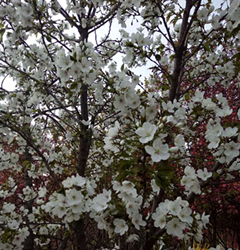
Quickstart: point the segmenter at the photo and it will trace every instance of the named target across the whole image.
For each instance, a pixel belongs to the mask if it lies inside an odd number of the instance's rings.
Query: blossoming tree
[[[144,250],[169,248],[180,249],[191,245],[192,240],[199,241],[203,240],[203,230],[208,227],[209,215],[192,210],[191,206],[195,199],[200,199],[203,192],[212,182],[231,176],[237,180],[239,168],[239,122],[229,123],[224,119],[233,113],[224,94],[219,92],[210,97],[204,93],[218,84],[228,89],[232,83],[239,92],[239,1],[222,1],[221,8],[215,10],[212,0],[152,0],[148,1],[134,0],[121,1],[83,0],[53,1],[39,0],[2,0],[0,9],[1,23],[0,73],[3,78],[0,91],[0,120],[1,146],[0,171],[5,175],[1,180],[0,249],[75,249],[79,250],[96,249],[140,249]],[[203,154],[192,151],[199,135],[198,128],[202,128],[201,135],[207,142],[207,155],[211,157],[211,165],[206,164],[209,159]],[[135,68],[146,65],[147,61],[152,64],[149,77],[143,80],[133,72]],[[128,22],[142,24],[133,34],[128,32]],[[118,23],[121,27],[119,38],[112,38],[111,33]],[[16,84],[14,91],[3,88],[11,78]],[[123,64],[119,70],[116,60],[118,54],[122,55]],[[237,122],[240,117],[239,101],[234,110]],[[109,32],[101,36],[107,26]],[[223,46],[227,41],[227,51]]]

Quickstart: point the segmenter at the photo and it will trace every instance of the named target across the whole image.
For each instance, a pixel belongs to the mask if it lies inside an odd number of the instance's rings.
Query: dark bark
[[[170,83],[171,83],[169,95],[169,101],[173,102],[174,99],[179,99],[180,95],[181,80],[183,76],[184,70],[184,62],[187,45],[187,39],[188,35],[193,19],[190,19],[190,12],[196,1],[190,0],[186,0],[186,4],[183,16],[179,40],[176,46],[174,45],[175,56],[173,72],[171,76]],[[153,225],[149,225],[149,232],[147,236],[145,244],[141,248],[141,250],[151,250],[154,246],[159,238],[166,232],[166,229],[157,229],[153,228]],[[158,205],[161,201],[161,197],[160,199],[155,199],[154,206],[154,211]],[[194,194],[187,198],[192,202],[196,199]],[[194,12],[196,12],[200,5],[201,0],[199,0]]]
[[[216,215],[216,210],[214,209],[211,214],[211,218],[213,227],[212,226],[213,230],[213,234],[212,245],[215,246],[216,246],[217,242],[217,229],[216,227],[217,223],[216,225],[217,220]]]
[[[86,169],[89,152],[91,141],[92,133],[90,129],[85,125],[81,123],[80,125],[81,127],[80,137],[79,150],[78,161],[77,170],[79,175],[81,176],[85,176],[85,171]],[[88,250],[87,246],[84,225],[84,219],[79,219],[81,220],[77,221],[74,228],[76,237],[77,249],[80,250]],[[86,121],[88,121],[88,102],[87,104],[88,92],[87,85],[83,85],[82,87],[81,102],[81,117]]]
[[[180,91],[181,79],[183,75],[184,67],[183,68],[184,63],[185,55],[187,47],[187,39],[188,35],[193,19],[189,20],[190,14],[190,12],[196,1],[188,0],[186,0],[186,4],[183,16],[183,19],[181,27],[180,35],[177,46],[175,48],[175,56],[173,73],[171,76],[171,84],[170,88],[169,99],[172,103],[174,99],[179,99],[180,95]],[[194,12],[195,14],[201,4],[201,0],[199,0],[195,10]]]
[[[28,173],[28,169],[27,165],[31,163],[32,159],[30,154],[29,153],[27,147],[24,154],[24,160],[28,162],[24,167],[24,177],[25,187],[33,188],[32,187],[32,180],[29,176]],[[28,226],[29,233],[30,233],[29,235],[24,242],[24,250],[34,250],[34,237],[33,232],[30,226],[29,225],[29,221],[27,217],[26,218],[26,222]],[[33,200],[29,200],[31,201],[26,201],[24,205],[26,210],[27,209],[28,209],[28,213],[31,214],[33,210]]]
[[[76,222],[76,225],[74,229],[75,230],[76,240],[77,250],[87,250],[88,248],[87,246],[85,233],[84,226],[84,221],[85,220],[81,219]]]
[[[166,229],[157,229],[155,233],[151,235],[153,236],[148,240],[146,242],[141,248],[141,250],[149,250],[153,249],[154,246],[159,239],[166,231]]]
[[[178,99],[178,95],[177,90],[180,90],[180,81],[181,77],[179,77],[183,74],[181,74],[182,70],[183,70],[181,66],[182,64],[184,52],[184,47],[177,47],[176,50],[176,57],[174,63],[174,69],[173,73],[171,77],[171,86],[169,95],[169,99],[172,103],[175,98]]]
[[[78,162],[77,170],[80,176],[84,176],[88,158],[89,150],[91,142],[91,137],[92,135],[91,130],[88,129],[88,126],[85,125],[81,123],[80,126],[81,126],[80,139],[79,149]],[[88,90],[87,85],[83,84],[82,89],[81,87],[82,92],[81,97],[81,116],[83,120],[88,121],[88,105],[87,101],[88,95]]]
[[[85,174],[91,141],[92,134],[90,129],[89,129],[87,125],[84,125],[81,120],[80,123],[80,129],[81,129],[80,133],[79,152],[78,156],[77,171],[80,176],[85,176]],[[75,222],[74,229],[75,233],[77,250],[87,250],[88,248],[86,241],[84,222],[83,218]],[[88,121],[88,87],[86,84],[82,83],[81,92],[81,119]],[[88,39],[89,31],[89,27],[83,28],[81,23],[80,25],[78,27],[78,31],[80,36],[80,40],[87,43]],[[85,7],[85,3],[83,1],[81,4],[83,8]],[[81,18],[78,14],[78,17],[80,21],[81,22]]]
[[[64,238],[57,250],[65,250],[67,246],[68,237]]]

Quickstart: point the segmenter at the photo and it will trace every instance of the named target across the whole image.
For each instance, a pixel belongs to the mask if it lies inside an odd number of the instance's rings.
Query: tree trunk
[[[86,250],[88,249],[87,246],[85,234],[84,229],[84,221],[85,220],[81,219],[80,220],[76,222],[75,231],[76,238],[77,250]]]
[[[29,153],[27,147],[24,154],[24,160],[28,162],[24,167],[24,175],[25,187],[33,188],[32,187],[32,179],[29,177],[28,172],[28,167],[27,165],[31,163],[32,159],[31,155]],[[24,250],[34,250],[34,237],[33,232],[29,224],[29,221],[27,217],[26,218],[26,222],[28,226],[29,233],[30,233],[29,235],[24,242]],[[33,213],[32,212],[33,205],[33,201],[31,199],[30,201],[26,201],[24,205],[25,209],[27,209],[29,214]]]

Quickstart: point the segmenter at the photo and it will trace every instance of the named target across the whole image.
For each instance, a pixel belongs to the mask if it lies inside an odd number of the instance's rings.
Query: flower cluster
[[[202,231],[207,228],[209,217],[201,205],[211,187],[227,185],[239,179],[240,164],[239,105],[239,29],[240,17],[239,0],[232,0],[228,5],[222,0],[221,8],[215,10],[214,1],[203,1],[199,4],[185,4],[178,0],[160,1],[126,0],[51,1],[3,0],[0,6],[1,25],[0,30],[0,197],[0,248],[13,250],[42,248],[113,249],[142,249],[144,245],[161,249],[165,243],[174,248],[175,244],[193,237],[198,241],[202,239]],[[118,22],[122,29],[112,34]],[[14,81],[14,89],[9,89],[10,78]],[[192,203],[199,205],[193,210]]]
[[[181,185],[185,187],[186,192],[194,192],[195,194],[199,194],[201,193],[201,189],[200,184],[198,179],[205,181],[212,176],[212,172],[208,172],[208,171],[205,167],[203,171],[202,169],[197,170],[197,174],[195,170],[195,169],[189,166],[186,166],[184,170],[184,175],[181,180]]]
[[[205,226],[208,222],[209,215],[208,217],[204,216],[203,215],[202,220],[198,220],[196,214],[193,214],[188,202],[184,200],[182,200],[180,196],[175,201],[165,200],[165,202],[160,203],[158,206],[156,210],[152,215],[152,217],[154,221],[154,226],[157,227],[162,228],[160,229],[166,228],[166,230],[167,234],[175,236],[179,238],[180,239],[186,238],[188,234],[188,231],[191,227],[195,219],[198,224],[198,228],[199,227]],[[189,236],[191,235],[190,233]]]
[[[125,205],[127,214],[128,214],[129,218],[131,218],[132,223],[137,230],[140,230],[140,226],[146,226],[146,222],[143,219],[141,214],[140,213],[140,209],[143,201],[143,197],[137,194],[137,190],[135,188],[133,183],[129,181],[124,181],[123,180],[122,185],[118,182],[115,181],[113,187],[113,188],[118,195],[119,198],[121,198]]]

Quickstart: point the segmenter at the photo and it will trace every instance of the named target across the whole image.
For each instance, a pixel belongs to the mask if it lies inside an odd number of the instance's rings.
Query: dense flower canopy
[[[211,192],[211,186],[230,182],[238,185],[240,165],[240,90],[239,42],[240,36],[240,0],[222,0],[218,9],[213,1],[195,0],[118,0],[68,0],[64,1],[50,0],[2,0],[0,7],[0,75],[2,80],[0,90],[0,199],[0,249],[75,249],[79,250],[100,249],[139,249],[143,250],[160,249],[187,249],[195,241],[200,242],[209,227],[210,216],[193,204],[204,199],[206,192]],[[149,74],[145,78],[136,72],[140,68]],[[15,83],[15,88],[10,90],[6,87],[11,80]],[[218,241],[208,242],[214,250]]]

